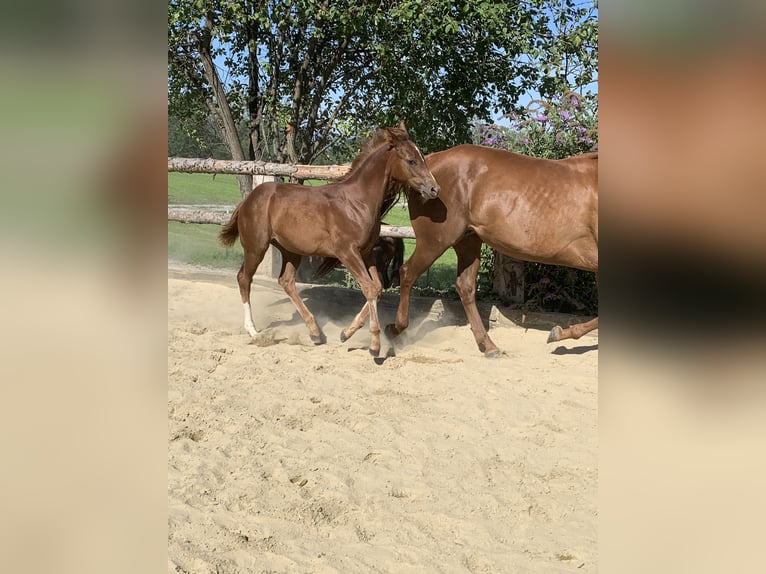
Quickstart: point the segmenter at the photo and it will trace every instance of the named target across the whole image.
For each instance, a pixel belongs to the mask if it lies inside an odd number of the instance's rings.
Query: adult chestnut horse
[[[475,301],[475,291],[482,241],[503,254],[522,260],[565,266],[598,272],[598,152],[592,152],[560,160],[534,158],[498,149],[473,145],[461,145],[426,157],[426,162],[441,187],[440,197],[425,202],[409,193],[409,212],[416,238],[416,250],[400,270],[400,300],[395,323],[385,327],[389,337],[395,337],[408,326],[410,293],[417,278],[449,247],[453,247],[458,258],[456,287],[479,349],[488,357],[498,356],[499,350],[484,328]],[[598,327],[598,318],[566,328],[553,327],[547,342],[579,337]]]
[[[244,310],[245,328],[252,337],[256,335],[250,303],[250,291],[252,278],[271,242],[282,254],[282,266],[278,281],[297,308],[309,329],[311,340],[316,344],[323,344],[326,339],[311,313],[298,295],[295,286],[295,276],[303,255],[335,257],[350,271],[360,286],[367,302],[350,326],[341,333],[341,340],[345,340],[363,325],[370,313],[371,355],[378,356],[380,348],[380,329],[377,308],[381,285],[372,255],[372,248],[379,236],[381,212],[394,201],[401,186],[411,187],[425,200],[435,198],[439,192],[439,186],[425,164],[423,155],[409,137],[403,122],[398,127],[379,129],[353,163],[349,174],[340,182],[316,187],[270,182],[259,185],[237,206],[230,220],[221,230],[219,237],[222,245],[231,246],[239,235],[244,251],[244,261],[237,277]]]

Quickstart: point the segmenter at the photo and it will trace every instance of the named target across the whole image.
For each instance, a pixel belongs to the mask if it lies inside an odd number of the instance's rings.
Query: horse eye
[[[416,165],[416,160],[411,159],[407,161],[408,164],[412,166]]]

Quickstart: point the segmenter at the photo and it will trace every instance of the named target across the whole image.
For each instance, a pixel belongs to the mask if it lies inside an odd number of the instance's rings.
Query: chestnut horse
[[[297,308],[308,328],[312,342],[322,344],[327,340],[298,294],[295,287],[295,276],[303,255],[337,258],[352,274],[360,286],[367,302],[351,324],[340,336],[343,342],[361,327],[369,313],[371,340],[369,352],[376,357],[380,349],[380,329],[377,308],[381,285],[371,251],[379,235],[381,213],[386,205],[392,204],[402,186],[412,187],[425,200],[436,198],[440,188],[426,166],[422,153],[410,139],[403,121],[398,127],[379,129],[354,162],[348,175],[340,182],[316,187],[272,182],[260,184],[238,205],[227,224],[222,227],[219,237],[223,246],[232,246],[238,235],[244,250],[244,261],[237,275],[244,312],[245,328],[252,337],[256,335],[250,303],[250,291],[252,278],[271,242],[282,254],[282,266],[278,281]]]
[[[476,278],[480,263],[481,244],[485,242],[500,253],[522,260],[565,266],[598,272],[598,152],[592,152],[560,160],[534,158],[498,149],[474,145],[460,145],[428,156],[426,162],[442,189],[437,199],[423,201],[409,193],[409,212],[416,238],[416,250],[400,270],[400,300],[395,323],[386,327],[387,336],[395,337],[408,326],[410,293],[417,278],[450,246],[458,254],[456,287],[478,347],[489,358],[500,354],[481,321],[475,301]],[[566,328],[553,327],[547,342],[579,337],[598,327],[598,318]]]

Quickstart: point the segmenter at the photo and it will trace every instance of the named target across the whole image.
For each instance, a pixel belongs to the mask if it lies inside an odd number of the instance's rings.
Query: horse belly
[[[535,225],[532,221],[509,222],[486,226],[474,226],[475,231],[483,241],[502,254],[521,260],[558,265],[563,265],[588,270],[597,268],[597,243],[587,230],[558,225]]]
[[[273,240],[288,251],[308,256],[328,256],[332,255],[327,234],[320,230],[310,229],[304,229],[301,231],[280,232],[275,230],[273,234]]]

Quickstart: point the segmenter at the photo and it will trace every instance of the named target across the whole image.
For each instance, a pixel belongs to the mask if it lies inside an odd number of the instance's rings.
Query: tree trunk
[[[496,252],[495,251],[493,282],[493,291],[499,295],[515,303],[524,303],[524,263]]]
[[[234,161],[242,161],[246,159],[235,122],[227,98],[226,92],[215,67],[211,50],[211,43],[213,20],[211,15],[207,15],[204,29],[201,35],[199,44],[199,51],[206,79],[212,88],[216,103],[216,108],[222,124],[225,139]],[[253,188],[252,177],[248,175],[237,176],[241,194],[244,198]]]

